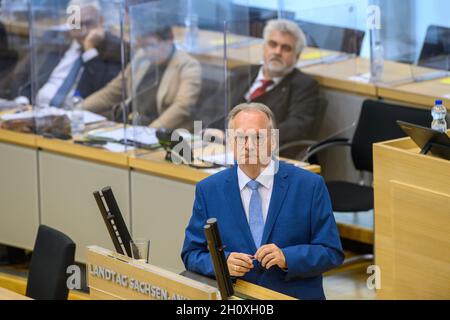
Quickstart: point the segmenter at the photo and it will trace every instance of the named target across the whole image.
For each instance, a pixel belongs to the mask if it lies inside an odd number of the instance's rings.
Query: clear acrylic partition
[[[380,84],[391,86],[399,86],[414,82],[419,82],[448,77],[448,70],[450,70],[450,24],[445,13],[450,7],[448,1],[435,0],[429,1],[410,1],[402,2],[379,0],[372,0],[371,5],[379,8],[381,28],[377,30],[372,30],[371,51],[376,60],[382,51],[385,61],[383,78]]]
[[[263,31],[267,21],[277,18],[278,12],[276,11],[260,9],[251,5],[250,1],[247,2],[241,1],[239,5],[233,7],[224,27],[224,37],[226,72],[227,81],[224,87],[224,110],[225,118],[223,124],[226,133],[228,128],[227,116],[231,110],[239,104],[245,102],[250,102],[251,98],[249,92],[252,85],[263,65]],[[230,142],[226,140],[224,157],[216,156],[216,158],[226,165],[230,165],[234,163],[234,157]],[[234,136],[227,134],[224,139],[229,139]]]
[[[368,66],[357,59],[361,52],[363,41],[365,35],[364,28],[359,20],[358,12],[359,8],[356,4],[349,1],[340,4],[325,6],[319,2],[318,4],[314,4],[309,1],[302,1],[286,0],[280,2],[279,11],[282,18],[294,21],[298,24],[306,36],[307,46],[303,52],[298,63],[298,68],[306,68],[322,64],[332,64],[346,61],[342,66],[345,71],[342,73],[349,77],[358,76],[365,77],[368,71]]]
[[[414,46],[413,54],[414,62],[411,66],[411,73],[414,82],[419,82],[440,79],[440,83],[449,87],[448,91],[450,94],[450,22],[447,14],[450,9],[450,2],[438,0],[425,1],[417,1],[414,6],[414,11],[417,12],[412,34]]]
[[[13,101],[20,93],[21,85],[14,77],[15,72],[22,65],[29,51],[29,30],[28,19],[29,15],[27,1],[13,0],[4,0],[0,2],[0,109],[8,108],[8,106],[17,106]],[[29,71],[27,75],[29,78]]]
[[[178,164],[187,163],[196,166],[210,166],[199,159],[203,156],[196,151],[202,148],[203,138],[222,144],[223,135],[210,136],[211,129],[223,130],[225,121],[229,108],[226,101],[227,83],[226,79],[228,72],[225,59],[226,49],[226,37],[223,28],[229,28],[228,20],[231,15],[232,4],[216,1],[142,1],[129,7],[130,43],[131,61],[129,69],[131,84],[129,99],[131,115],[128,120],[133,129],[133,138],[136,149],[136,156],[150,157],[158,147],[161,155],[170,150],[174,150],[166,159]],[[245,50],[244,61],[248,61],[248,55]]]
[[[121,1],[94,0],[90,1],[72,0],[68,1],[54,0],[29,0],[30,22],[30,82],[22,84],[21,93],[25,96],[27,91],[33,107],[36,133],[64,139],[68,138],[72,135],[80,136],[87,132],[104,126],[108,120],[114,119],[113,112],[121,102],[123,90],[119,88],[118,101],[91,112],[82,111],[75,99],[77,95],[85,102],[102,89],[111,81],[121,75],[125,59],[121,36],[121,22],[123,14],[123,5]],[[76,108],[81,111],[75,113]]]

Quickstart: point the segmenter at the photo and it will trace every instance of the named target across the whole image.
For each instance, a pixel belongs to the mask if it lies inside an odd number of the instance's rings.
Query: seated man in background
[[[319,96],[319,86],[316,81],[296,68],[296,64],[302,51],[306,45],[306,38],[301,29],[293,21],[281,20],[270,20],[265,27],[264,32],[263,59],[263,65],[246,66],[231,70],[230,85],[230,106],[234,106],[244,102],[258,102],[267,105],[273,112],[279,124],[280,146],[289,142],[302,139],[311,138],[310,136],[318,110]],[[225,118],[221,117],[207,127],[211,128],[224,129]],[[205,100],[206,106],[217,105],[213,98]],[[224,93],[220,93],[216,97],[222,99]]]
[[[39,84],[45,83],[39,90],[36,97],[36,105],[45,106],[64,107],[70,104],[75,91],[79,91],[82,97],[86,97],[102,88],[121,71],[121,60],[120,39],[110,33],[103,30],[103,19],[101,6],[97,0],[71,0],[68,6],[80,6],[80,29],[70,29],[71,44],[64,50],[64,56],[60,57],[60,47],[44,43],[39,47],[34,49],[36,56],[34,69],[37,73],[34,80]],[[32,51],[17,67],[10,79],[14,96],[24,96],[30,99],[31,95],[31,81],[33,81],[30,76]]]
[[[126,97],[122,97],[122,85],[123,79],[120,74],[104,88],[86,99],[84,105],[87,110],[104,115],[118,121],[122,121],[124,112],[128,115],[128,119],[135,124],[149,126],[155,128],[165,128],[172,129],[181,128],[192,129],[191,109],[197,101],[201,85],[201,68],[199,62],[186,53],[175,49],[172,27],[167,21],[158,26],[151,26],[151,13],[146,21],[147,12],[143,12],[141,26],[135,35],[137,47],[136,51],[124,73],[126,85]]]
[[[237,165],[205,179],[197,184],[192,216],[186,230],[186,234],[181,256],[187,270],[209,276],[214,276],[214,271],[203,228],[209,218],[217,218],[230,275],[300,299],[325,299],[322,282],[322,274],[342,263],[344,256],[326,185],[320,176],[297,167],[276,160],[274,153],[277,148],[276,126],[273,114],[267,106],[259,103],[245,103],[235,107],[230,113],[228,120],[228,141],[231,145]]]

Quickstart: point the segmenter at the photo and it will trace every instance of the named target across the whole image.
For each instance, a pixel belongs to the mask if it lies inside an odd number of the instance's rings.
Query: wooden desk
[[[343,238],[367,244],[372,245],[374,244],[374,230],[373,226],[374,216],[372,212],[362,212],[358,213],[334,213],[335,218],[341,238]]]
[[[436,99],[441,99],[444,101],[444,105],[449,106],[450,104],[450,84],[442,83],[442,79],[436,79],[434,80],[412,83],[394,87],[384,87],[380,86],[378,89],[378,95],[383,98],[401,102],[414,106],[419,106],[430,110],[434,105]]]
[[[239,295],[244,296],[251,297],[258,300],[296,300],[295,298],[285,295],[263,287],[255,285],[249,282],[238,279],[234,285],[235,295],[239,297]],[[217,284],[216,280],[209,278],[199,274],[188,271],[185,271],[180,274],[186,277],[200,282],[211,286],[217,288]]]
[[[186,272],[178,274],[150,264],[137,262],[130,258],[96,246],[89,246],[87,250],[87,274],[89,278],[90,295],[92,299],[105,299],[109,300],[126,299],[144,299],[149,300],[154,299],[163,300],[175,298],[183,298],[199,300],[218,300],[219,296],[216,281],[199,275]],[[247,298],[262,300],[296,300],[292,297],[243,281],[238,281],[235,286],[236,296],[231,297],[232,300]]]
[[[369,59],[359,57],[357,58],[329,64],[322,64],[304,68],[302,71],[312,76],[324,87],[341,90],[373,97],[380,95],[378,91],[381,85],[369,82],[367,77],[370,73],[370,63]],[[413,80],[410,65],[391,61],[385,61],[384,74],[383,80],[384,86],[388,87],[400,82],[412,82]],[[435,70],[423,67],[414,69],[416,76],[434,72]]]
[[[90,161],[122,168],[128,168],[128,161],[129,153],[125,152],[121,153],[114,153],[104,149],[85,146],[73,143],[71,140],[67,141],[56,139],[50,139],[38,136],[36,138],[36,145],[38,149],[50,152]]]
[[[379,143],[374,145],[375,226],[375,264],[381,268],[381,288],[376,295],[382,299],[450,299],[450,161],[419,154],[419,149],[409,138]]]
[[[263,59],[263,39],[254,37],[234,34],[227,34],[227,49],[228,67],[232,69],[239,66],[251,64],[260,64]],[[222,65],[224,56],[224,34],[217,31],[201,30],[196,44],[197,48],[187,51],[201,61],[213,63]],[[306,47],[299,59],[299,62],[306,62],[311,60],[308,56],[318,56],[332,54],[338,54],[338,52],[310,47]],[[185,28],[179,27],[173,27],[174,36],[180,45],[183,45],[183,41],[185,37]]]
[[[28,297],[17,293],[4,288],[0,287],[0,300],[34,300]]]

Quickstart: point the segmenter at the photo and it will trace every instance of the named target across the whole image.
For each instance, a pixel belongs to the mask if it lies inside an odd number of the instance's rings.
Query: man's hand
[[[97,28],[92,30],[91,30],[86,37],[84,41],[83,46],[85,52],[91,49],[97,48],[97,47],[103,40],[105,36],[105,31],[101,28]]]
[[[241,253],[231,253],[228,258],[227,261],[228,268],[231,276],[237,277],[241,277],[243,276],[251,270],[254,266],[253,267],[253,262],[250,255]]]
[[[256,253],[255,257],[260,263],[264,268],[269,269],[273,266],[277,265],[282,269],[287,269],[286,259],[281,249],[274,244],[266,244],[268,245],[261,246]]]

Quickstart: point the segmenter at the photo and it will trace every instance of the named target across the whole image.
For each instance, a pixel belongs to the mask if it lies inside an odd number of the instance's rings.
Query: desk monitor
[[[101,190],[101,192],[97,191],[93,193],[95,199],[112,240],[116,250],[119,254],[126,255],[132,258],[139,259],[137,248],[133,248],[133,255],[131,249],[131,243],[132,239],[117,203],[111,187],[106,187]]]
[[[438,157],[448,160],[450,160],[450,137],[445,133],[434,130],[430,128],[424,127],[410,123],[402,121],[397,121],[397,123],[400,127],[421,149],[421,154],[426,154],[429,152]]]

